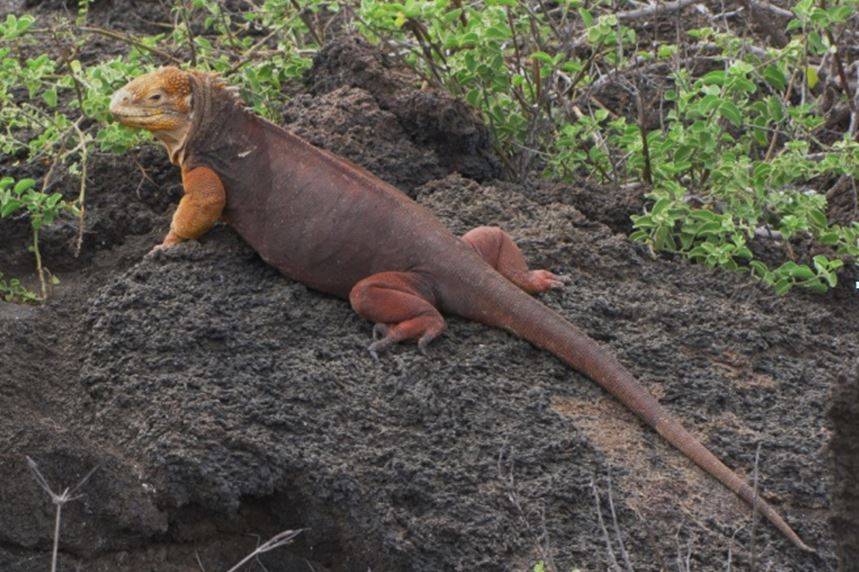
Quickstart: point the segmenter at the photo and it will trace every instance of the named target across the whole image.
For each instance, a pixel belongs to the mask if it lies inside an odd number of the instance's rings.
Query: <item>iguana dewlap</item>
[[[316,289],[348,299],[357,313],[377,325],[374,332],[381,337],[369,347],[373,355],[394,343],[414,339],[422,348],[445,329],[442,313],[450,313],[510,331],[548,351],[596,381],[698,465],[750,504],[755,504],[754,491],[679,424],[613,356],[561,316],[528,295],[563,285],[560,278],[545,270],[530,271],[520,250],[505,233],[494,227],[480,227],[457,239],[433,214],[369,172],[333,154],[317,148],[245,109],[232,90],[213,75],[167,67],[137,78],[115,93],[109,109],[122,124],[149,130],[166,146],[172,161],[181,167],[185,192],[161,248],[199,237],[223,217],[263,258],[287,276]],[[771,506],[758,498],[757,509],[797,546],[810,550]]]

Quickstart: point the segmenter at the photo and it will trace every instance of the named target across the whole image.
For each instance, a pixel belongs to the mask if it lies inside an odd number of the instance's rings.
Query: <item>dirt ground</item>
[[[63,571],[224,571],[269,536],[284,529],[305,529],[293,545],[264,555],[250,570],[528,570],[541,558],[561,570],[604,571],[625,552],[637,571],[676,570],[688,559],[692,570],[752,569],[788,571],[836,570],[859,567],[859,426],[856,422],[859,397],[859,298],[845,288],[822,297],[798,293],[782,298],[745,277],[659,257],[623,237],[629,214],[639,211],[642,198],[618,189],[503,182],[485,129],[464,106],[446,96],[418,89],[414,78],[356,39],[345,39],[321,52],[302,89],[283,109],[285,126],[367,167],[433,210],[458,234],[483,224],[500,225],[512,234],[534,265],[567,274],[572,283],[542,299],[609,348],[705,445],[751,481],[759,446],[759,489],[819,555],[801,554],[722,486],[709,478],[585,377],[512,335],[455,319],[425,357],[410,346],[398,347],[376,364],[366,351],[372,329],[343,302],[314,292],[275,273],[225,225],[198,241],[150,256],[145,255],[165,232],[180,190],[178,173],[154,146],[123,157],[94,157],[84,255],[72,257],[73,221],[60,221],[44,234],[47,265],[63,279],[47,306],[1,305],[0,439],[0,571],[46,571],[53,528],[53,506],[30,474],[23,456],[30,455],[56,489],[72,485],[93,467],[99,467],[64,513],[60,548]],[[0,221],[0,270],[17,276],[28,271],[26,224]],[[17,172],[8,159],[3,172]]]

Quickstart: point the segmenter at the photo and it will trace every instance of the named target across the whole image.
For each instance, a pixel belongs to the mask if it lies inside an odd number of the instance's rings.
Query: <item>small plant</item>
[[[4,301],[8,302],[27,303],[36,303],[40,300],[36,293],[31,291],[21,284],[20,280],[16,278],[5,279],[3,273],[0,271],[0,297]]]
[[[53,534],[53,542],[51,566],[50,571],[57,572],[57,564],[60,534],[62,519],[62,510],[66,503],[82,498],[77,493],[92,476],[99,467],[99,464],[94,467],[73,487],[66,487],[61,494],[54,492],[39,469],[37,463],[28,456],[26,458],[28,465],[40,487],[49,495],[53,503],[56,507],[55,516],[55,522]]]
[[[63,210],[78,212],[75,206],[64,201],[62,195],[58,193],[45,193],[38,190],[34,179],[26,178],[16,181],[11,177],[3,177],[0,181],[0,218],[9,217],[17,211],[21,210],[27,213],[32,231],[32,243],[30,248],[35,257],[37,274],[39,278],[41,289],[41,296],[37,299],[44,301],[47,297],[47,283],[39,245],[40,232],[43,226],[52,223]],[[22,299],[28,301],[34,301],[33,296],[25,295]],[[20,282],[13,279],[10,283],[10,289],[13,281],[20,287]],[[56,279],[52,276],[50,280],[56,284]]]

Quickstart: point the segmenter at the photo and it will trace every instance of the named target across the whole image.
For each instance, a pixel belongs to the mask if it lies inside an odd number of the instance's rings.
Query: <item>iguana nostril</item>
[[[129,92],[122,88],[115,92],[111,98],[109,108],[110,112],[115,114],[121,107],[127,105],[130,100],[130,96]]]

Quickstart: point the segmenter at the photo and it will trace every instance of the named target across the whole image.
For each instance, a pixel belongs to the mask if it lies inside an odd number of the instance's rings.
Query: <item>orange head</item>
[[[136,78],[114,93],[110,103],[110,111],[119,122],[126,126],[146,129],[156,134],[177,133],[187,129],[191,120],[191,84],[190,73],[171,66],[161,68]]]

